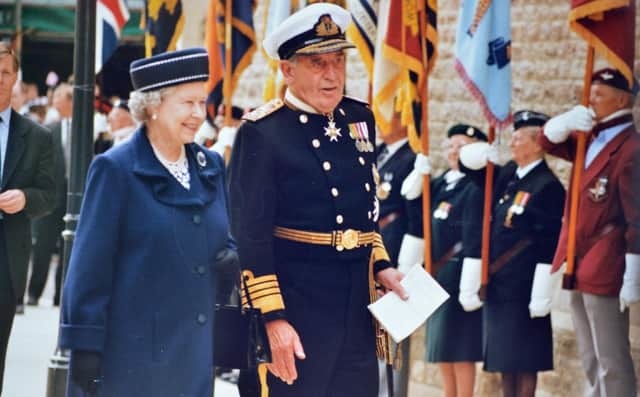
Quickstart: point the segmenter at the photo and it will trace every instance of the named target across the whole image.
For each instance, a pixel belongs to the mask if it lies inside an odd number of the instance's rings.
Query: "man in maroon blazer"
[[[636,384],[629,342],[629,305],[640,300],[640,136],[634,127],[631,110],[636,90],[618,70],[607,68],[594,73],[590,90],[590,109],[580,105],[547,121],[540,143],[548,153],[571,161],[575,159],[577,134],[589,133],[584,170],[580,182],[576,244],[575,288],[569,297],[580,355],[587,378],[586,396],[636,396]],[[567,249],[569,200],[567,200],[563,225],[553,264],[553,271],[557,271],[566,259]]]

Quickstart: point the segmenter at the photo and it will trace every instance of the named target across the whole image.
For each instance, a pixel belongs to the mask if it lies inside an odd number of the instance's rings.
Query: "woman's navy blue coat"
[[[223,162],[220,157],[195,144],[186,145],[191,187],[189,191],[183,188],[156,158],[143,128],[137,131],[130,141],[97,157],[90,167],[75,241],[63,293],[61,326],[59,343],[62,348],[101,352],[103,381],[99,395],[113,397],[153,396],[184,397],[211,396],[213,368],[212,355],[213,318],[215,299],[215,277],[212,266],[219,251],[230,245]],[[68,396],[82,395],[73,386],[68,389]]]

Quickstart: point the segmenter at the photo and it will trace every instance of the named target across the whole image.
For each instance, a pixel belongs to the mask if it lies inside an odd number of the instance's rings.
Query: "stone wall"
[[[512,43],[513,97],[512,110],[527,108],[553,114],[567,110],[580,101],[582,91],[586,46],[569,28],[566,20],[570,2],[557,0],[512,0]],[[429,125],[433,160],[436,165],[436,174],[445,164],[438,148],[447,128],[454,123],[465,122],[487,128],[480,108],[466,89],[454,69],[454,42],[457,16],[460,0],[439,1],[438,26],[439,35],[438,56],[435,68],[430,77]],[[556,307],[552,314],[554,333],[554,356],[556,370],[542,374],[539,379],[537,397],[553,396],[574,397],[580,396],[584,377],[578,360],[572,324],[567,305],[567,293],[562,291],[556,300]],[[420,329],[412,338],[409,395],[413,397],[436,396],[442,395],[439,373],[434,365],[425,363],[424,329]],[[266,62],[261,52],[257,51],[252,65],[243,73],[233,102],[244,107],[261,105]],[[347,93],[356,97],[367,98],[368,83],[366,73],[354,50],[349,57]],[[497,376],[482,372],[479,364],[475,396],[499,396],[499,380]],[[632,311],[631,340],[636,371],[640,380],[640,308],[637,304]],[[568,163],[550,158],[550,162],[566,184]],[[255,18],[259,42],[262,40],[263,2],[259,2]],[[499,132],[500,143],[505,146],[511,131]],[[637,100],[634,109],[636,122],[640,128],[640,106]],[[636,56],[634,72],[640,77],[640,57]],[[596,58],[596,68],[603,66],[604,60]],[[636,43],[640,43],[640,29],[636,29]],[[636,0],[639,9],[640,0]],[[640,21],[640,13],[636,25]]]

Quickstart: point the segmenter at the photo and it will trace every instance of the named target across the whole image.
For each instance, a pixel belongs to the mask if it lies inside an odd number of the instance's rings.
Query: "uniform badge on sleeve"
[[[608,194],[607,190],[608,178],[606,177],[600,177],[596,182],[594,187],[589,189],[589,196],[592,201],[597,202],[601,202],[606,198]]]

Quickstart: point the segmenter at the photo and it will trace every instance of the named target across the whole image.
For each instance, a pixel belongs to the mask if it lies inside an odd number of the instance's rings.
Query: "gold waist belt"
[[[300,242],[319,245],[327,245],[335,247],[337,251],[348,250],[368,245],[373,243],[376,235],[375,231],[367,232],[363,232],[352,229],[334,231],[326,233],[305,231],[277,226],[274,229],[274,236],[284,239]]]

